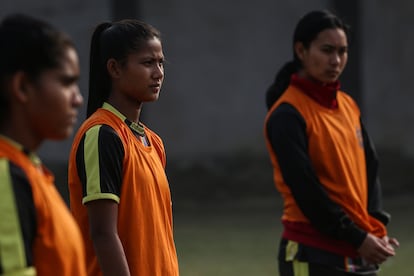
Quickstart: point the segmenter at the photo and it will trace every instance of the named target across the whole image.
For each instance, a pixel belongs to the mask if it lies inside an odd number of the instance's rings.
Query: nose
[[[156,64],[154,70],[153,74],[153,78],[158,79],[163,79],[164,75],[164,67],[162,63],[158,64]]]
[[[339,54],[335,52],[335,53],[332,54],[331,59],[331,63],[332,65],[336,65],[340,64],[341,58]]]
[[[75,85],[74,90],[72,101],[73,105],[76,107],[80,107],[83,103],[83,97],[80,92],[79,86],[77,85]]]

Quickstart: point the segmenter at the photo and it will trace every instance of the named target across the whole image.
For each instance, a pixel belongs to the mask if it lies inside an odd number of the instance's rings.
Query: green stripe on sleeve
[[[98,125],[93,127],[87,131],[84,143],[84,158],[85,162],[86,182],[87,187],[86,188],[87,196],[94,194],[101,193],[100,180],[99,152],[99,132],[101,125]]]
[[[5,159],[0,159],[0,211],[1,215],[0,224],[0,257],[1,265],[5,274],[8,275],[13,272],[27,270],[26,255],[23,238],[20,225],[19,216],[14,194],[10,173],[9,162]]]
[[[82,203],[84,204],[91,201],[103,199],[107,199],[112,200],[118,203],[120,202],[120,198],[117,195],[109,193],[101,193],[99,194],[95,194],[89,195],[83,198]]]
[[[27,267],[29,268],[20,269],[11,271],[4,274],[1,275],[3,276],[36,276],[37,274],[35,267]]]

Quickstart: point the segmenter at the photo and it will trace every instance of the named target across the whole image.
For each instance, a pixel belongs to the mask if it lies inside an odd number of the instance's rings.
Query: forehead
[[[67,47],[64,51],[64,53],[61,59],[61,65],[59,69],[63,71],[64,72],[72,74],[79,74],[79,69],[80,71],[79,65],[79,61],[78,57],[77,52],[73,47]]]
[[[45,69],[42,73],[43,75],[47,73],[61,74],[70,75],[79,75],[80,67],[78,55],[76,50],[72,47],[67,47],[63,49],[62,48],[62,52],[61,56],[57,59],[57,63],[56,66],[49,68]]]
[[[312,43],[312,44],[321,45],[328,45],[340,47],[347,47],[348,45],[347,38],[346,34],[343,29],[337,28],[333,28],[331,29],[326,29],[320,32],[313,42]]]
[[[132,55],[139,56],[148,56],[159,57],[163,57],[162,43],[161,42],[158,38],[153,38],[143,42],[143,43],[139,50],[136,51],[131,53]]]

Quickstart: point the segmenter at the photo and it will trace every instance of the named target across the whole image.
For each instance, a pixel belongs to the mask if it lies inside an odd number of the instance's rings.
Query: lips
[[[71,114],[70,113],[69,119],[69,123],[72,124],[76,124],[78,118],[78,114],[79,113],[75,112]]]
[[[328,70],[327,73],[331,75],[335,74],[339,74],[340,72],[337,70]]]
[[[160,91],[161,85],[160,83],[156,83],[149,86],[152,90],[153,92],[154,93],[158,93]]]

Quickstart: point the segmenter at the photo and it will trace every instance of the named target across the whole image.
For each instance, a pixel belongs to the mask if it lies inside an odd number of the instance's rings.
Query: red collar
[[[290,84],[295,86],[300,89],[306,94],[320,104],[325,107],[332,109],[337,109],[338,105],[336,97],[337,92],[341,86],[338,80],[332,83],[324,84],[314,81],[299,77],[297,74],[292,74]]]

